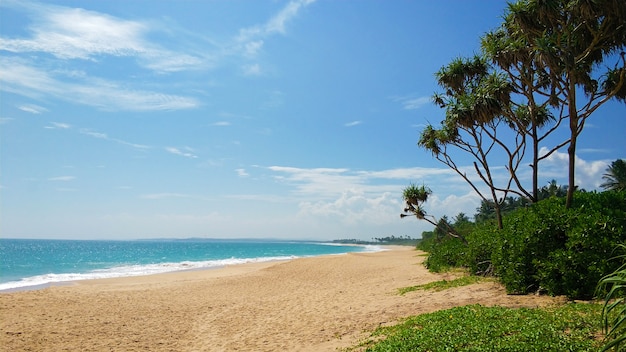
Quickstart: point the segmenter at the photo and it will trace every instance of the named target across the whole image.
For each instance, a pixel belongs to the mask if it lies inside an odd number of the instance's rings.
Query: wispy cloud
[[[160,30],[157,24],[146,22],[126,20],[105,14],[78,8],[74,8],[38,3],[24,3],[17,5],[13,5],[14,9],[23,11],[33,20],[27,27],[30,37],[16,39],[12,38],[0,38],[0,49],[13,53],[46,52],[62,60],[75,59],[95,61],[101,56],[132,57],[138,58],[138,62],[153,70],[167,72],[183,70],[202,65],[204,60],[200,56],[181,53],[161,47],[148,39],[150,35]]]
[[[230,126],[231,124],[230,122],[226,121],[220,121],[216,122],[210,125],[215,126]]]
[[[428,96],[405,96],[401,97],[393,97],[392,100],[400,103],[405,110],[415,110],[420,108],[432,102],[432,98]]]
[[[65,182],[74,180],[77,177],[73,176],[56,176],[58,177],[52,177],[47,179],[50,181],[61,181]]]
[[[115,82],[95,78],[68,76],[68,72],[44,70],[34,66],[25,60],[4,57],[0,59],[0,89],[8,92],[15,93],[34,98],[49,96],[73,103],[91,106],[104,110],[148,111],[188,109],[197,107],[200,103],[194,98],[151,91],[129,89]]]
[[[239,60],[232,60],[234,55],[246,61],[254,59],[262,49],[268,37],[278,34],[285,34],[289,23],[307,6],[315,0],[294,0],[289,2],[263,24],[242,28],[235,37],[220,44],[163,19],[131,20],[89,10],[42,3],[9,1],[0,5],[25,15],[25,34],[19,37],[0,36],[0,50],[8,54],[0,59],[0,90],[25,96],[34,99],[54,98],[77,104],[85,105],[108,111],[150,111],[192,109],[200,106],[200,101],[192,96],[168,93],[164,87],[161,91],[152,87],[148,89],[137,87],[137,83],[130,81],[115,81],[94,77],[88,68],[90,63],[106,63],[107,58],[125,59],[129,67],[133,65],[159,73],[172,74],[181,71],[214,69],[222,64],[235,62],[246,76],[257,76],[265,73],[260,63],[248,62],[241,64]],[[78,60],[86,62],[84,70],[66,71],[69,62]],[[283,102],[278,97],[272,96],[264,107],[274,107]],[[32,53],[46,53],[52,57],[46,60],[34,60]],[[42,113],[42,109],[31,109],[25,107],[30,113]]]
[[[284,34],[286,31],[286,27],[287,23],[297,16],[299,11],[303,8],[315,2],[315,0],[292,0],[275,15],[264,24],[241,29],[239,33],[238,40],[247,44],[257,41],[257,49],[263,44],[258,42],[258,38],[265,37],[274,34]]]
[[[362,124],[362,121],[358,121],[359,120],[355,121],[352,121],[344,124],[345,127],[352,127]]]
[[[0,118],[0,124],[7,124],[14,120],[14,118],[5,117],[1,117],[3,118]]]
[[[119,139],[110,137],[105,133],[95,131],[88,129],[79,129],[81,134],[95,138],[113,142],[124,145],[130,146],[134,148],[143,150],[152,148],[150,146],[139,144],[133,143]]]
[[[181,156],[189,158],[198,158],[196,157],[198,156],[193,153],[193,149],[189,147],[183,147],[183,150],[180,149],[175,147],[166,147],[165,150],[170,153],[172,154]]]
[[[45,108],[37,105],[32,104],[28,104],[26,105],[21,105],[17,107],[19,109],[26,112],[34,114],[40,114],[49,111]]]
[[[246,170],[242,168],[235,169],[236,172],[239,177],[248,177],[249,175],[249,174]]]
[[[70,129],[71,127],[71,125],[64,123],[55,122],[51,122],[50,125],[44,127],[44,128],[49,129]]]
[[[263,48],[265,41],[264,39],[277,34],[285,34],[287,30],[287,24],[295,18],[301,10],[317,0],[292,0],[277,13],[269,19],[266,23],[240,29],[238,35],[235,40],[235,51],[241,52],[243,56],[248,59],[254,59]],[[256,76],[262,74],[261,66],[257,63],[252,64],[245,64],[242,68],[245,75],[252,76]]]

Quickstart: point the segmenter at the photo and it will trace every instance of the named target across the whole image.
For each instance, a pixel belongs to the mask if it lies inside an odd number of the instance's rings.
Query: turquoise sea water
[[[348,253],[349,252],[378,250],[374,247],[345,246],[314,242],[191,239],[185,240],[104,241],[0,239],[0,291],[25,288],[58,282],[115,277],[146,275],[173,271],[216,268],[227,265],[254,262],[291,259],[301,257]]]

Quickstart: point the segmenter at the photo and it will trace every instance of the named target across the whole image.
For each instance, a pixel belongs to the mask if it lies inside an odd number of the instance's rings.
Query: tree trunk
[[[568,186],[566,200],[566,208],[571,208],[573,201],[573,197],[575,189],[575,171],[576,147],[578,132],[578,119],[579,121],[576,105],[576,88],[574,80],[570,78],[570,90],[568,96],[568,102],[570,134],[571,135],[570,142],[568,149],[569,166],[568,169]]]
[[[499,230],[503,229],[503,223],[501,207],[500,206],[496,199],[495,206],[495,210],[498,227]]]
[[[538,202],[538,172],[539,164],[538,166],[539,158],[539,150],[537,134],[536,119],[533,125],[532,130],[533,136],[532,134],[533,144],[533,162],[531,166],[533,170],[532,171],[532,202],[534,203]]]

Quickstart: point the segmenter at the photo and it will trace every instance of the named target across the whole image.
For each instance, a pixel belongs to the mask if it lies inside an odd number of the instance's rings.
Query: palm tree
[[[431,152],[434,158],[450,168],[467,182],[483,201],[493,201],[498,227],[502,229],[502,221],[498,199],[501,193],[515,192],[510,186],[516,176],[515,172],[520,164],[524,148],[512,143],[525,141],[519,134],[512,138],[514,142],[507,144],[498,132],[504,127],[502,116],[509,107],[511,96],[511,87],[503,75],[490,69],[489,65],[483,57],[475,56],[471,58],[457,58],[436,73],[437,82],[446,92],[434,95],[433,102],[445,111],[445,118],[438,129],[429,124],[422,132],[418,141],[419,146]],[[500,147],[508,159],[507,163],[510,179],[500,184],[493,175],[492,152]],[[482,190],[464,168],[456,163],[467,158],[453,158],[457,151],[470,156],[473,161],[474,173],[487,186],[487,190]]]
[[[428,222],[444,233],[453,237],[458,238],[467,244],[467,240],[450,226],[447,221],[444,221],[445,227],[434,216],[427,214],[422,205],[427,201],[429,196],[432,192],[429,188],[424,185],[418,187],[418,186],[412,184],[403,190],[403,196],[406,206],[403,210],[405,212],[399,216],[402,218],[414,215],[418,219],[427,221]]]
[[[602,177],[605,181],[599,186],[606,191],[622,191],[626,190],[626,162],[622,159],[618,159],[613,161],[609,167],[608,166],[605,173]]]
[[[508,12],[505,16],[505,25],[510,32],[513,39],[522,40],[532,54],[534,63],[544,79],[544,94],[569,122],[570,135],[568,150],[569,163],[568,174],[568,190],[566,200],[566,207],[571,207],[575,186],[575,163],[577,139],[583,129],[586,119],[601,105],[613,98],[623,101],[626,97],[626,58],[623,53],[617,57],[617,53],[623,52],[626,45],[626,2],[621,0],[582,1],[576,0],[556,0],[550,1],[520,0],[509,4]],[[605,71],[597,69],[601,66],[607,67]],[[611,69],[609,61],[614,61],[614,65]]]

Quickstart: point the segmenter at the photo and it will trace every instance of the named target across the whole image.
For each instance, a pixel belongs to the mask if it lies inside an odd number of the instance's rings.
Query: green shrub
[[[545,261],[549,253],[565,246],[567,237],[566,232],[569,220],[566,212],[564,199],[556,198],[550,198],[527,208],[517,210],[505,218],[504,228],[500,233],[500,244],[493,253],[492,258],[496,272],[509,293],[522,294],[538,290],[539,286],[537,279],[537,265]]]
[[[439,272],[452,267],[467,267],[472,274],[489,274],[492,270],[504,285],[508,293],[521,294],[538,291],[544,291],[551,295],[565,295],[572,299],[588,299],[593,297],[596,284],[601,278],[617,268],[616,263],[609,261],[613,248],[620,243],[626,243],[626,192],[576,193],[572,208],[567,209],[563,198],[552,197],[508,214],[504,219],[504,228],[499,231],[493,223],[483,223],[473,226],[470,233],[464,235],[469,243],[465,246],[460,240],[448,237],[441,239],[433,237],[421,244],[422,248],[430,253],[425,263],[429,270]]]
[[[459,239],[451,237],[446,237],[433,243],[431,249],[430,247],[429,255],[425,262],[426,267],[431,271],[436,272],[441,272],[453,267],[463,266],[463,264],[466,260],[466,254],[467,246]]]
[[[470,273],[476,275],[489,275],[493,273],[492,254],[501,244],[500,238],[501,233],[493,222],[485,222],[476,226],[471,233],[466,236],[468,243],[463,261],[463,266],[467,267]]]
[[[593,297],[598,280],[616,269],[616,264],[608,261],[613,249],[619,243],[626,242],[626,197],[624,192],[607,192],[603,193],[577,193],[572,208],[566,209],[563,199],[553,198],[539,202],[530,207],[518,210],[505,219],[505,223],[501,238],[501,245],[493,252],[493,259],[496,271],[509,293],[526,293],[540,289],[546,290],[550,295],[565,295],[573,299],[588,299]]]

